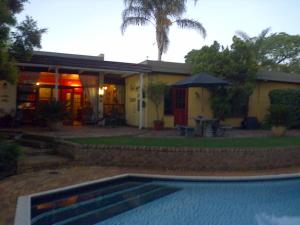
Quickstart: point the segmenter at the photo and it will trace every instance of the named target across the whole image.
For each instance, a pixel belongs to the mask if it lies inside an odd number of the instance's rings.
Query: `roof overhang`
[[[152,72],[151,66],[142,64],[127,63],[121,62],[105,61],[101,58],[92,56],[88,56],[68,54],[61,53],[39,52],[34,52],[30,59],[18,59],[17,64],[20,68],[22,70],[47,71],[54,71],[58,69],[60,73],[61,72],[91,73],[95,74],[100,73],[106,73],[123,75],[126,74],[147,73]]]

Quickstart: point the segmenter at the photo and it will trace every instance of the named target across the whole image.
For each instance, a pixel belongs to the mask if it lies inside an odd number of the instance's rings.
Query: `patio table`
[[[197,136],[210,137],[214,136],[213,131],[213,124],[218,120],[213,118],[209,118],[201,117],[200,116],[195,118],[194,119],[196,123],[196,130],[195,132]]]

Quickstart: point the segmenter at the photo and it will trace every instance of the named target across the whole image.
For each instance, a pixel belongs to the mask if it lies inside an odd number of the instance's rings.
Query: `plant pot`
[[[272,126],[272,130],[271,128],[273,136],[280,137],[285,135],[286,131],[286,127],[284,126]]]
[[[155,120],[154,122],[153,120],[154,125],[154,129],[157,130],[162,130],[164,127],[164,122],[159,120]]]
[[[47,125],[50,130],[53,131],[58,131],[62,129],[63,125],[62,121],[47,121]]]

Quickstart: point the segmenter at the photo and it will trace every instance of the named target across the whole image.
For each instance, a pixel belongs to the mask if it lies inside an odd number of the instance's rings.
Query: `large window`
[[[167,115],[173,115],[172,97],[172,91],[169,87],[165,92],[164,97],[164,114]]]
[[[243,99],[242,96],[236,95],[238,96],[233,96],[230,102],[231,106],[231,113],[230,117],[244,117],[246,114],[248,109],[247,106],[248,102],[247,99]]]

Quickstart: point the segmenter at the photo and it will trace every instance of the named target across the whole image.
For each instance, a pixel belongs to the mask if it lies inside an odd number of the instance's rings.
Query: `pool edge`
[[[268,180],[291,179],[296,178],[300,178],[300,173],[281,174],[271,175],[264,175],[242,176],[187,176],[165,175],[154,174],[132,173],[128,173],[109,177],[107,177],[91,181],[83,182],[78,184],[66,186],[67,187],[58,188],[29,195],[23,196],[18,197],[15,216],[14,225],[31,225],[31,198],[34,197],[52,193],[66,190],[96,183],[108,181],[117,179],[130,177],[143,178],[148,178],[168,180],[194,181],[251,181]]]

